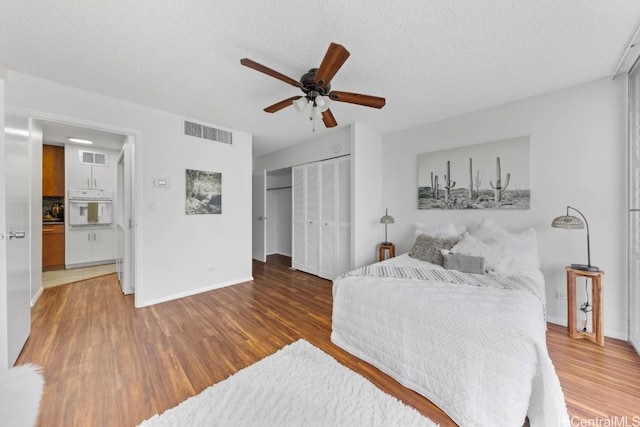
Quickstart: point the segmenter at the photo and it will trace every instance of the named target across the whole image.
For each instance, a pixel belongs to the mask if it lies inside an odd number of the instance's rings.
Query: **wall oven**
[[[105,192],[101,190],[69,190],[68,207],[67,207],[69,226],[107,226],[112,224],[113,220],[113,194],[109,192]]]

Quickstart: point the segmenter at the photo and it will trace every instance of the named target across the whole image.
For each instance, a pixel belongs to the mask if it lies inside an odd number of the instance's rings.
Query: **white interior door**
[[[116,258],[120,260],[120,277],[121,287],[124,294],[130,294],[135,292],[134,255],[135,242],[134,191],[133,179],[134,175],[134,152],[133,137],[129,136],[125,144],[122,149],[122,155],[120,160],[119,158],[117,183],[118,201],[121,205],[117,208],[121,214],[117,216],[118,252]]]
[[[327,161],[320,164],[320,201],[320,251],[319,276],[328,279],[333,280],[336,275],[336,241],[335,237],[336,233],[336,161]]]
[[[30,172],[28,118],[6,116],[3,153],[0,157],[0,168],[5,185],[0,187],[0,197],[4,202],[4,211],[0,215],[5,217],[4,229],[0,231],[5,249],[6,275],[0,282],[3,295],[0,296],[0,354],[0,371],[13,366],[30,333],[30,291],[29,274],[30,262],[29,241],[31,239],[30,226],[29,197],[29,173]]]
[[[640,354],[640,67],[636,66],[629,76],[629,169],[628,173],[629,185],[629,275],[628,279],[629,301],[629,340]]]
[[[252,186],[252,238],[253,242],[252,247],[252,255],[253,259],[266,263],[266,228],[265,221],[267,220],[266,213],[266,170],[262,170],[253,173]]]
[[[305,271],[306,267],[306,224],[305,201],[306,184],[305,179],[305,166],[297,166],[292,169],[292,186],[293,186],[292,201],[292,268]]]
[[[320,239],[320,210],[319,187],[319,167],[317,163],[315,164],[310,164],[306,166],[306,191],[305,195],[306,203],[306,267],[304,271],[308,272],[312,274],[319,275],[319,271],[320,249],[319,245]]]

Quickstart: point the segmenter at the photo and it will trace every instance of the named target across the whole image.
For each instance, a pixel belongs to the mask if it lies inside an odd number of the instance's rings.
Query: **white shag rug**
[[[39,367],[31,364],[25,364],[0,372],[0,426],[7,427],[24,427],[35,426],[39,412],[39,408],[45,382],[43,376]]]
[[[397,399],[383,392],[363,377],[340,364],[333,358],[304,340],[299,340],[192,397],[173,408],[142,422],[139,427],[216,426],[397,426],[409,427],[413,426],[434,427],[434,423]]]

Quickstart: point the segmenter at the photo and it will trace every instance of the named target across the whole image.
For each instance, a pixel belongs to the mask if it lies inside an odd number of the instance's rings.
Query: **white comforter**
[[[444,411],[460,426],[522,426],[527,414],[532,427],[569,426],[569,422],[563,395],[556,373],[547,352],[545,336],[543,288],[544,282],[542,274],[537,269],[526,275],[537,283],[536,290],[504,289],[464,284],[384,277],[346,275],[333,281],[333,322],[331,339],[335,344],[384,371],[401,383],[425,396]],[[411,268],[442,268],[403,255],[380,264],[387,266],[407,266]]]

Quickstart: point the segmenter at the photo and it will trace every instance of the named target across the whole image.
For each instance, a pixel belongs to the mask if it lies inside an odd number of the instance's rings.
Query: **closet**
[[[293,167],[293,234],[292,267],[327,279],[333,279],[338,275],[349,270],[351,266],[351,244],[350,240],[351,228],[351,165],[349,156],[337,158]]]

